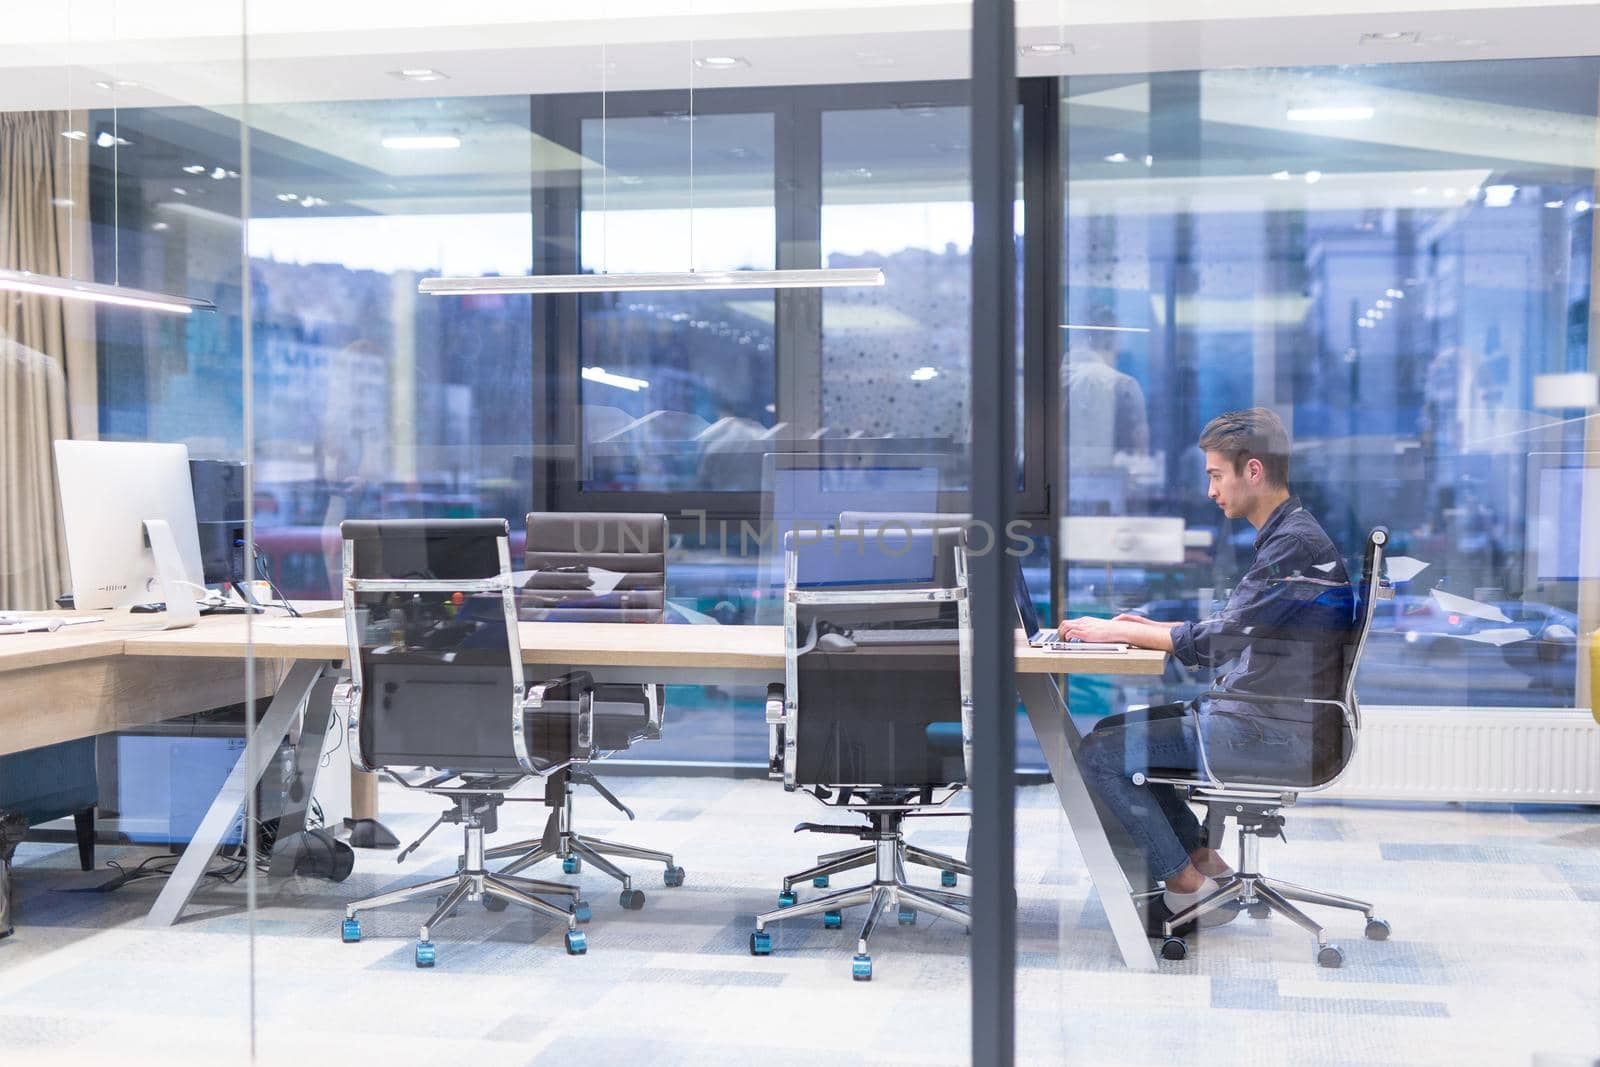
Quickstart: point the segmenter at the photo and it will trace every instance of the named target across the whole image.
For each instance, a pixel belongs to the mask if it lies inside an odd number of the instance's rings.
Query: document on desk
[[[24,620],[20,619],[12,621],[0,621],[0,635],[45,632],[52,632],[58,629],[62,624],[59,619],[51,618],[33,618]]]

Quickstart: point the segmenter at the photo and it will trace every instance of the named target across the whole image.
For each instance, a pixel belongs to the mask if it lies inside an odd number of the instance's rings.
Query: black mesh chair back
[[[661,622],[665,607],[667,521],[660,513],[531,513],[527,515],[526,574],[521,595],[522,618],[542,621]]]

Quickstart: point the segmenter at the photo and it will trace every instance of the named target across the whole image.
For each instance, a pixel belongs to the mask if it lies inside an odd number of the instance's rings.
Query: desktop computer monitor
[[[238,462],[196,459],[189,462],[204,581],[207,585],[226,585],[245,582],[244,540],[246,515],[245,496],[245,465]]]
[[[79,610],[120,608],[166,600],[155,553],[145,534],[146,520],[161,520],[170,531],[176,557],[173,578],[191,583],[189,601],[205,591],[187,446],[172,444],[58,440],[54,443],[59,488],[73,587],[74,604]]]

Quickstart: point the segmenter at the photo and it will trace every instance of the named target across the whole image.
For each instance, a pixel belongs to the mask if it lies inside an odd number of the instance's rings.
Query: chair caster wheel
[[[813,877],[812,883],[815,888],[826,888],[830,885],[829,876],[825,875]]]
[[[769,956],[772,952],[772,939],[769,933],[762,931],[755,931],[750,936],[749,947],[751,956]]]
[[[685,875],[684,869],[680,866],[667,867],[664,872],[663,879],[665,885],[669,887],[678,887],[684,885]]]
[[[782,891],[778,896],[778,908],[786,908],[794,906],[797,902],[797,895],[792,891]]]
[[[1389,938],[1391,931],[1389,923],[1383,919],[1374,917],[1368,919],[1365,929],[1365,935],[1368,939],[1376,941],[1383,941]]]
[[[1341,949],[1336,945],[1329,944],[1319,948],[1317,955],[1317,961],[1320,966],[1332,969],[1340,968],[1344,961],[1344,955]]]
[[[1169,961],[1181,961],[1187,957],[1187,944],[1183,938],[1172,936],[1164,940],[1160,951],[1162,958]]]
[[[943,888],[953,888],[957,886],[958,879],[956,872],[946,870],[940,872],[940,883]]]
[[[582,869],[582,862],[581,858],[575,855],[570,855],[562,859],[562,866],[563,872],[570,875],[579,873]]]
[[[898,913],[897,918],[900,925],[916,925],[918,913],[913,908],[903,906],[898,909]]]
[[[857,954],[852,959],[852,978],[856,981],[870,981],[872,977],[872,960],[869,954]]]
[[[627,889],[622,891],[619,897],[619,904],[626,910],[640,910],[645,904],[645,895],[642,890],[632,889]]]
[[[344,920],[341,927],[341,938],[343,943],[358,943],[361,939],[361,929],[359,921],[353,918]]]
[[[482,899],[483,906],[487,911],[494,912],[501,912],[507,909],[508,903],[504,900],[500,898],[485,894]]]
[[[840,929],[842,926],[842,913],[838,910],[825,912],[823,916],[823,924],[825,929]]]
[[[591,920],[592,916],[591,908],[588,902],[580,900],[576,900],[571,907],[570,912],[578,923],[587,923]]]
[[[436,949],[434,943],[430,941],[422,941],[417,944],[415,951],[415,965],[419,968],[433,968],[436,961]]]
[[[1258,901],[1247,906],[1248,913],[1252,918],[1260,920],[1269,918],[1272,914],[1272,910],[1270,906],[1264,902]]]
[[[583,931],[569,930],[565,936],[565,945],[567,953],[574,956],[587,954],[587,940],[586,935]]]

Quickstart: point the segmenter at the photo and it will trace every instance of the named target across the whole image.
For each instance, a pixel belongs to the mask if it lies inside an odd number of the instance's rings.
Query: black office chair
[[[577,926],[589,912],[575,887],[487,872],[483,837],[497,828],[498,808],[509,799],[538,800],[507,795],[528,778],[559,773],[592,747],[592,683],[582,671],[528,685],[524,677],[509,556],[508,523],[498,520],[344,521],[344,604],[351,675],[334,688],[333,707],[346,716],[351,762],[361,770],[378,772],[402,786],[447,798],[453,806],[397,857],[401,862],[443,823],[458,823],[463,828],[463,856],[455,874],[348,904],[342,930],[344,942],[361,940],[358,912],[422,898],[443,898],[420,929],[415,959],[418,967],[433,967],[437,955],[431,930],[464,900],[525,907],[566,925],[565,949],[576,956],[587,951],[587,937]],[[541,896],[560,897],[566,906],[549,903]]]
[[[1170,784],[1187,790],[1192,801],[1205,807],[1209,848],[1221,847],[1228,818],[1238,823],[1239,857],[1235,878],[1201,901],[1171,916],[1163,925],[1162,957],[1174,961],[1187,956],[1188,942],[1175,932],[1208,912],[1230,905],[1245,907],[1257,919],[1278,911],[1316,938],[1318,963],[1329,968],[1341,967],[1344,957],[1338,945],[1329,942],[1323,927],[1293,905],[1295,901],[1363,912],[1367,938],[1382,941],[1390,935],[1390,924],[1375,915],[1371,903],[1286,883],[1259,873],[1259,842],[1262,837],[1282,837],[1285,820],[1281,810],[1294,804],[1300,794],[1328,789],[1341,778],[1356,753],[1362,723],[1355,682],[1377,601],[1394,595],[1383,574],[1387,529],[1373,528],[1366,542],[1361,578],[1342,631],[1339,689],[1336,699],[1255,694],[1233,690],[1211,690],[1201,698],[1263,708],[1293,706],[1309,709],[1315,729],[1335,735],[1338,742],[1323,749],[1330,754],[1308,767],[1284,768],[1282,775],[1242,774],[1218,765],[1206,747],[1203,729],[1196,728],[1205,774],[1169,773],[1156,768],[1132,775],[1135,784]],[[1139,900],[1153,899],[1160,889],[1136,894]],[[1192,705],[1186,713],[1199,715]]]
[[[541,621],[660,623],[664,615],[668,528],[664,514],[531,513],[527,516],[526,579],[520,591],[521,618]],[[671,854],[581,834],[573,828],[573,786],[588,785],[631,820],[636,816],[583,765],[586,759],[547,778],[546,802],[552,809],[544,836],[490,850],[488,859],[519,857],[501,872],[512,876],[546,859],[559,858],[566,874],[578,874],[585,860],[623,885],[619,900],[625,909],[642,908],[646,894],[632,885],[631,876],[608,859],[608,855],[664,864],[663,884],[681,887],[686,876]],[[665,706],[663,686],[601,683],[594,686],[594,760],[628,748],[635,742],[659,738]]]
[[[934,529],[964,529],[972,519],[967,513],[912,513],[845,511],[840,514],[838,527],[844,540],[866,538],[868,552],[897,551],[903,539]],[[790,874],[783,879],[780,904],[787,907],[797,902],[796,886],[809,880],[815,888],[828,888],[834,875],[875,864],[875,849],[870,845],[820,854],[814,866]],[[902,860],[938,870],[942,887],[956,888],[959,876],[971,876],[970,864],[949,855],[901,840]]]
[[[876,580],[867,574],[889,561],[871,552],[860,575],[837,574],[822,582],[800,578],[814,561],[822,571],[856,551],[827,534],[808,546],[791,534],[785,546],[785,682],[768,687],[767,716],[772,740],[771,769],[788,790],[804,789],[824,804],[863,816],[867,826],[800,823],[795,830],[851,835],[870,843],[874,868],[871,882],[798,903],[786,888],[778,909],[756,916],[750,953],[769,956],[774,946],[768,923],[820,914],[826,929],[841,928],[843,908],[868,905],[851,968],[855,980],[870,980],[874,969],[867,944],[882,913],[893,908],[902,924],[914,923],[919,912],[969,926],[969,898],[945,889],[913,885],[907,878],[903,825],[907,817],[951,813],[940,810],[965,787],[970,763],[971,713],[971,633],[965,559],[958,530],[935,531],[938,549],[930,551],[927,534],[902,557],[915,567],[917,560],[949,559],[950,571],[927,580]]]

